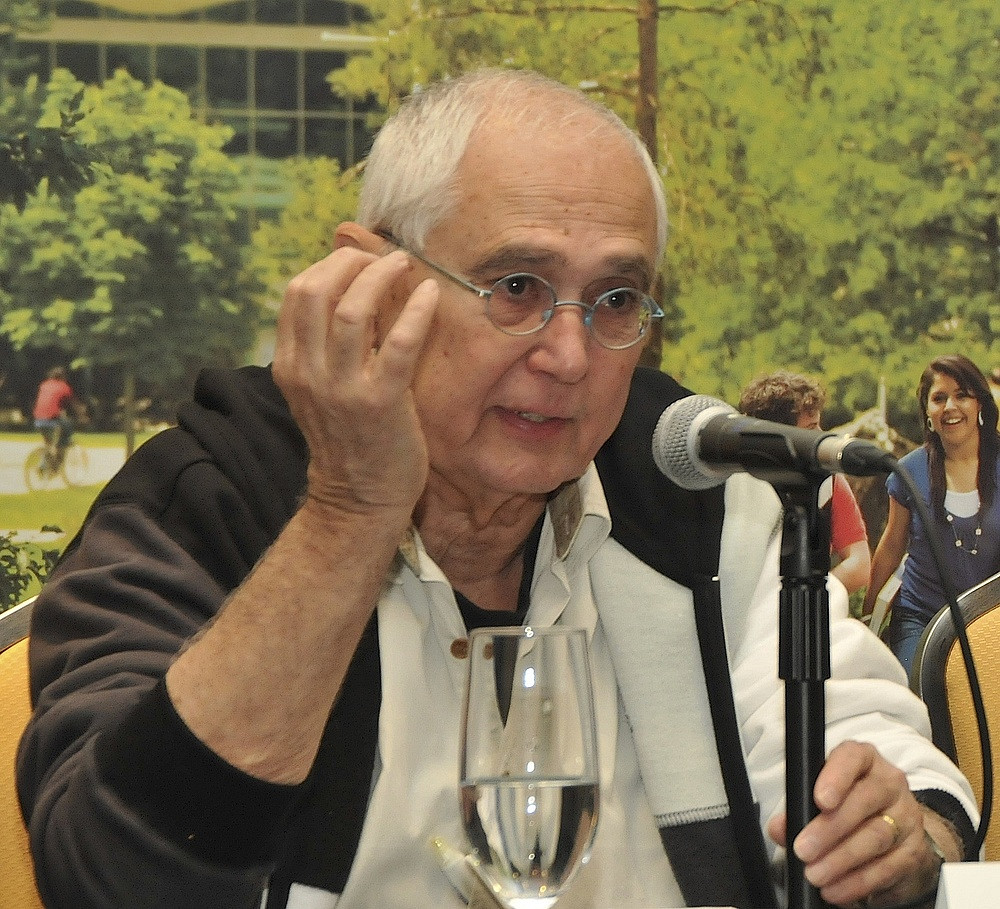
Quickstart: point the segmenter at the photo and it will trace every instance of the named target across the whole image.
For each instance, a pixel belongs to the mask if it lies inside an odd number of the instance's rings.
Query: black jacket
[[[193,401],[181,408],[178,425],[146,443],[105,488],[36,605],[31,639],[32,695],[37,708],[18,755],[19,794],[28,814],[42,896],[53,909],[103,907],[256,907],[269,880],[269,907],[282,907],[294,880],[339,893],[348,877],[364,819],[377,739],[381,676],[374,619],[358,648],[308,781],[296,787],[265,783],[230,767],[203,746],[180,721],[166,695],[163,676],[176,653],[218,610],[291,517],[304,488],[307,453],[304,441],[267,369],[249,368],[236,371],[211,370],[200,376]],[[649,450],[654,426],[665,405],[688,392],[659,371],[637,369],[624,417],[595,460],[612,514],[613,536],[648,565],[694,590],[703,662],[731,816],[664,834],[665,845],[688,904],[767,908],[776,905],[736,724],[716,581],[723,510],[723,488],[697,493],[681,490],[658,473]]]

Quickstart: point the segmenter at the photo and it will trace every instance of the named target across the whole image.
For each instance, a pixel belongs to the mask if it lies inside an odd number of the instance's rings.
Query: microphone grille
[[[653,457],[658,469],[679,487],[689,490],[705,490],[721,484],[729,474],[715,471],[699,458],[698,451],[698,440],[696,422],[702,423],[698,418],[710,410],[716,410],[719,414],[735,412],[727,403],[708,395],[692,395],[680,399],[667,407],[661,415],[653,433],[652,446]]]

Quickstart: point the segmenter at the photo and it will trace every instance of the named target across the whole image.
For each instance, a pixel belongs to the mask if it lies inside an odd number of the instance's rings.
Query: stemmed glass
[[[462,721],[460,783],[463,824],[473,849],[472,864],[498,900],[512,909],[546,909],[554,904],[588,856],[597,825],[599,798],[596,734],[591,677],[585,631],[564,626],[477,629],[470,636],[469,667]]]

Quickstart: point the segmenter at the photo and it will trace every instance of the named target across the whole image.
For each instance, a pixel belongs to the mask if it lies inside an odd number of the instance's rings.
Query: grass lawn
[[[74,433],[74,439],[89,448],[116,448],[125,449],[125,440],[122,432],[98,432],[92,433],[80,430]],[[0,432],[0,445],[4,442],[23,442],[40,443],[40,438],[38,432],[32,430],[23,432],[5,431]],[[156,433],[150,431],[136,433],[136,448]]]
[[[12,528],[40,530],[44,527],[58,527],[64,536],[52,544],[61,550],[72,538],[82,524],[90,505],[102,488],[101,484],[94,486],[37,491],[29,494],[0,495],[0,512],[3,516],[3,526]]]
[[[24,533],[51,531],[42,535],[36,542],[45,549],[61,553],[80,529],[91,505],[103,487],[103,482],[96,485],[66,488],[62,487],[31,492],[0,493],[0,529],[15,530]],[[90,450],[119,449],[124,455],[125,442],[122,433],[80,433],[75,434],[75,440]],[[0,450],[5,443],[27,443],[34,445],[38,440],[37,433],[1,432],[0,437]],[[33,581],[18,599],[37,593],[39,583]],[[144,433],[137,436],[137,446],[150,437],[153,433]],[[19,461],[24,456],[18,453],[15,457]],[[6,604],[0,601],[0,611]],[[24,450],[20,445],[16,452]]]
[[[68,544],[82,524],[91,504],[102,488],[103,484],[92,486],[44,490],[28,493],[0,494],[0,529],[39,530],[47,526],[58,527],[64,534],[53,541],[51,545],[61,551]],[[88,449],[119,449],[124,451],[125,443],[122,433],[97,433],[77,432],[74,439]],[[5,442],[35,442],[38,438],[37,433],[0,432],[0,447]],[[151,432],[137,434],[136,447],[152,436]]]

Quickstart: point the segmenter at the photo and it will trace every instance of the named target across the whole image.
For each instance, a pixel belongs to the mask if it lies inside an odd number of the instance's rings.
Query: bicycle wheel
[[[50,467],[46,458],[46,449],[43,445],[29,452],[25,461],[24,472],[25,483],[29,491],[43,490],[50,487],[59,473]]]
[[[89,457],[86,449],[78,444],[73,444],[65,451],[61,471],[68,486],[79,486],[84,485],[88,482],[89,466]]]

